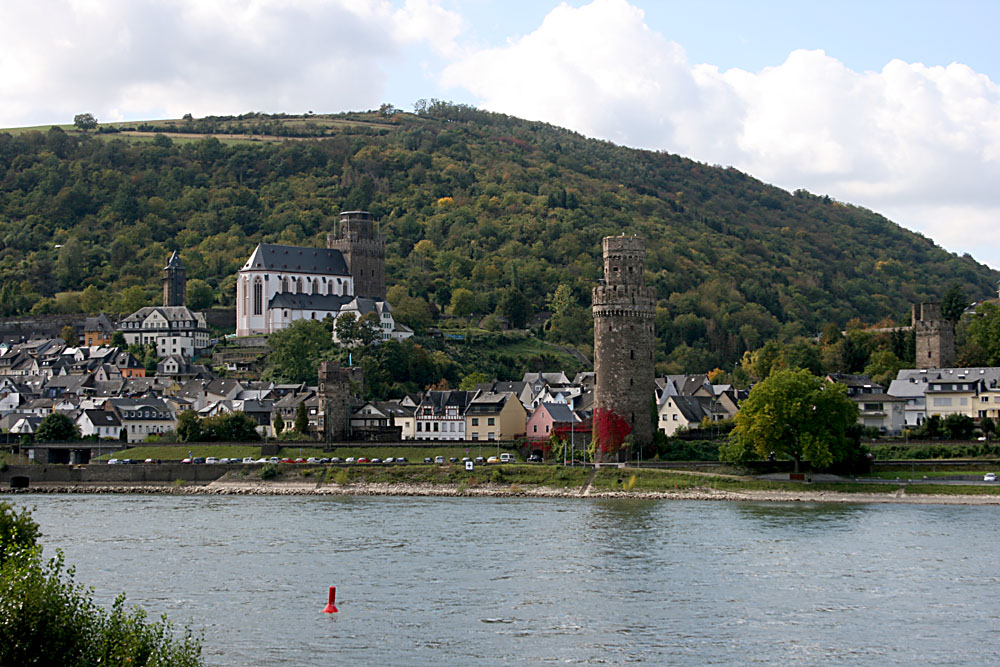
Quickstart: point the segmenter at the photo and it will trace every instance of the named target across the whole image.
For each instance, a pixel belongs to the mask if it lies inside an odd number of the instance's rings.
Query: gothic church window
[[[261,315],[263,311],[263,292],[261,280],[256,280],[253,285],[253,311],[254,315]]]

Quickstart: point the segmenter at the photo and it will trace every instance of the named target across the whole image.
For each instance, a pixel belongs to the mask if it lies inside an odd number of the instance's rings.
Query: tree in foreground
[[[802,461],[807,460],[816,470],[847,460],[856,453],[853,439],[848,434],[857,421],[858,407],[848,398],[846,387],[812,375],[807,370],[777,370],[753,387],[747,399],[741,404],[730,439],[720,450],[720,459],[740,463],[766,457],[772,454],[793,458],[798,473]]]
[[[81,437],[79,429],[69,417],[60,413],[49,413],[41,422],[35,435],[37,442],[44,442],[77,440]]]
[[[142,609],[125,607],[123,595],[118,597],[110,610],[103,610],[92,601],[90,591],[74,582],[72,569],[66,570],[61,552],[49,560],[44,560],[37,542],[38,527],[27,511],[18,512],[8,503],[0,502],[0,597],[0,665],[57,665],[69,667],[99,665],[154,665],[166,667],[188,667],[202,664],[200,642],[187,630],[178,638],[168,621],[150,622]]]

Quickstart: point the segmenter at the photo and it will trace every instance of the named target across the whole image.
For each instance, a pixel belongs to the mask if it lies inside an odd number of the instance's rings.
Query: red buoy
[[[336,588],[333,586],[329,587],[328,603],[321,613],[337,613],[338,611],[334,603],[335,603]]]

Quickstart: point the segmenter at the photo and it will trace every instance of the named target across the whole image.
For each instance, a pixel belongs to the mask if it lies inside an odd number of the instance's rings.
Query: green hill
[[[906,321],[911,302],[937,299],[955,281],[974,299],[992,295],[1000,274],[966,256],[959,257],[871,211],[803,191],[790,194],[736,170],[707,165],[666,153],[628,149],[545,124],[433,101],[414,114],[377,112],[301,117],[261,115],[105,125],[87,134],[61,128],[0,131],[0,313],[129,311],[160,299],[160,272],[173,248],[179,249],[187,267],[192,306],[233,305],[236,272],[258,241],[321,246],[340,210],[366,209],[376,213],[388,242],[387,278],[398,317],[416,328],[463,326],[496,312],[516,321],[545,309],[557,312],[543,333],[552,342],[573,344],[588,354],[593,334],[588,310],[591,288],[599,274],[601,236],[635,232],[648,238],[647,280],[658,292],[657,326],[660,368],[696,370],[731,366],[745,352],[770,339],[816,334],[828,323]]]

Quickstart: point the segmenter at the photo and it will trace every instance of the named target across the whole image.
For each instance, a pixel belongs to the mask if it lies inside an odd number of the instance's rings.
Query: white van
[[[500,458],[500,463],[514,463],[516,459],[513,454],[508,453],[504,452],[506,453],[501,453]]]

